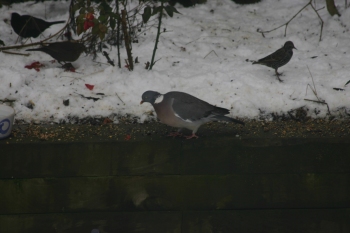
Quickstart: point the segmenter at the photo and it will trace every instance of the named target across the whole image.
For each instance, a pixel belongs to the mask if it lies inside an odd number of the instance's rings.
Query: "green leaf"
[[[80,0],[76,2],[73,6],[73,12],[75,12],[79,9],[83,7],[84,7],[84,2]]]
[[[163,10],[163,6],[157,6],[159,7],[154,7],[153,9],[152,16],[155,15]]]
[[[102,22],[106,22],[107,19],[109,19],[105,16],[107,15],[100,15],[98,18],[99,21]]]
[[[115,29],[116,24],[116,20],[115,19],[111,17],[110,20],[110,24],[109,24],[112,29]]]
[[[86,10],[86,9],[87,8],[83,7],[79,10],[79,14],[85,14]]]
[[[101,41],[104,39],[105,35],[105,33],[100,32],[99,35]]]
[[[152,11],[150,6],[146,6],[148,7],[145,7],[144,12],[142,15],[143,21],[145,23],[147,23],[151,16]]]
[[[94,36],[95,35],[99,34],[100,29],[99,31],[99,25],[98,21],[96,22],[94,18],[93,23],[94,21],[94,27],[93,27],[91,32]]]
[[[79,9],[81,8],[80,4],[76,4],[74,5],[73,6],[73,12],[75,12]]]
[[[112,12],[110,12],[109,15],[113,18],[119,20],[120,20],[120,15],[116,13]]]
[[[94,14],[95,9],[92,7],[88,7],[87,10],[89,13],[93,13]]]
[[[173,11],[174,13],[172,6],[168,5],[165,7],[165,10],[170,17],[173,17]]]
[[[77,17],[76,22],[77,20],[77,24],[82,24],[85,20],[85,14],[83,14],[85,13],[81,14],[78,16]]]
[[[103,9],[108,12],[109,11],[111,11],[111,8],[109,4],[104,0],[100,0],[100,4],[99,4],[98,8]]]
[[[182,13],[178,12],[176,8],[170,5],[168,5],[165,7],[167,11],[167,8],[170,9],[172,10],[170,11],[180,14]],[[170,16],[170,15],[169,14],[169,16]],[[172,16],[171,15],[171,17],[172,17]]]
[[[105,34],[106,32],[107,34],[108,29],[104,24],[99,24],[99,31]]]
[[[80,35],[83,31],[83,24],[78,24],[77,27],[77,34]]]

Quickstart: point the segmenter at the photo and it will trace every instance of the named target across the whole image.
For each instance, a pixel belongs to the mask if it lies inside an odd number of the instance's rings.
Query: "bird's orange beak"
[[[145,101],[141,100],[140,104],[143,104],[144,102]]]

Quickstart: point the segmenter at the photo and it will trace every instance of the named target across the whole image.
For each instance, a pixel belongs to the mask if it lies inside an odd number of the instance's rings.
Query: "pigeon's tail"
[[[232,122],[244,125],[246,124],[242,121],[238,120],[228,117],[220,115],[216,115],[215,118],[216,120],[221,121]]]
[[[57,24],[64,23],[67,21],[52,21],[54,22],[49,22],[50,25]]]
[[[260,64],[260,62],[259,61],[255,61],[251,64]]]

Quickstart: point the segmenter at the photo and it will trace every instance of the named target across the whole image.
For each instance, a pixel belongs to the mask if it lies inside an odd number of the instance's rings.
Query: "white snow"
[[[268,118],[270,113],[282,114],[294,109],[305,106],[312,117],[327,117],[327,106],[303,99],[318,100],[308,85],[313,86],[309,68],[319,97],[327,102],[333,115],[340,117],[349,109],[350,96],[349,87],[344,87],[345,83],[350,80],[349,71],[350,50],[349,41],[350,8],[345,9],[344,2],[339,2],[337,6],[342,16],[330,16],[326,9],[324,0],[316,0],[316,7],[324,23],[322,41],[319,43],[320,21],[310,5],[288,24],[286,37],[284,37],[284,27],[269,33],[261,34],[256,29],[270,30],[285,23],[306,4],[309,0],[264,0],[260,3],[251,5],[239,5],[229,0],[208,0],[206,4],[184,9],[180,4],[175,6],[180,13],[163,19],[162,26],[167,32],[161,34],[156,55],[157,62],[151,71],[147,71],[144,64],[151,60],[156,34],[156,26],[139,35],[138,43],[133,43],[133,57],[140,61],[130,73],[124,66],[127,58],[124,46],[121,48],[122,68],[110,66],[100,53],[94,62],[91,56],[82,55],[73,65],[77,68],[76,73],[66,72],[60,68],[58,63],[51,63],[52,58],[43,52],[30,52],[30,57],[0,53],[0,101],[6,99],[14,100],[13,105],[16,112],[16,119],[21,119],[27,122],[60,122],[72,117],[110,117],[118,123],[117,116],[129,115],[138,118],[140,123],[153,117],[147,113],[154,109],[148,104],[140,105],[142,93],[150,89],[162,93],[176,90],[186,92],[217,106],[231,109],[231,115],[235,117],[257,119],[263,115]],[[9,19],[12,12],[31,15],[51,21],[58,20],[67,20],[69,1],[56,1],[54,2],[13,4],[12,8],[2,7],[0,11],[3,19]],[[279,69],[283,83],[279,82],[274,75],[274,70],[265,66],[251,64],[251,60],[257,60],[277,50],[288,40],[292,41],[297,49],[289,63]],[[0,38],[8,46],[15,44],[17,37],[9,24],[1,20],[0,25],[1,34]],[[60,29],[64,24],[59,24],[51,27],[32,42],[39,41]],[[46,65],[39,72],[23,68],[36,60]],[[117,63],[117,49],[113,47],[108,52],[111,59]],[[101,98],[97,101],[89,100],[80,96]],[[84,84],[95,85],[91,92]],[[63,101],[69,99],[69,106],[63,105]],[[11,52],[27,53],[24,49]],[[336,91],[332,88],[342,88],[346,91]],[[33,104],[33,110],[27,107],[29,102]],[[148,26],[155,23],[154,16]],[[319,114],[315,115],[315,109],[319,109]],[[133,0],[134,6],[139,1]]]

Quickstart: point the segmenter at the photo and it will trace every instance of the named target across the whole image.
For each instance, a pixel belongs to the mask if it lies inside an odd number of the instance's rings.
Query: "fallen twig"
[[[0,99],[0,102],[5,103],[12,103],[16,101],[17,100],[11,100],[6,98],[4,99]]]
[[[217,57],[218,57],[218,56],[214,50],[212,50],[203,58],[205,59],[210,53],[214,52]]]
[[[124,101],[120,98],[118,94],[116,92],[116,95],[123,104],[125,105]]]
[[[108,63],[112,65],[113,66],[115,66],[114,61],[111,60],[108,53],[105,51],[104,50],[102,54],[106,57]]]
[[[310,87],[310,88],[313,92],[317,99],[318,100],[304,99],[304,100],[326,105],[328,110],[328,114],[331,115],[332,115],[330,111],[328,103],[327,104],[325,100],[321,100],[318,96],[316,87],[314,82],[313,77],[308,66],[307,67],[309,72],[312,80],[313,86],[312,88],[310,84],[307,84],[306,93],[307,95],[307,88]]]
[[[81,96],[81,97],[89,100],[93,100],[94,102],[98,100],[100,100],[100,98],[94,97],[85,96],[81,94],[77,93],[76,94],[80,96]]]
[[[331,115],[328,103],[324,102],[326,101],[321,101],[306,99],[303,100],[308,101],[309,101],[322,104],[326,105],[328,110],[329,115]]]

